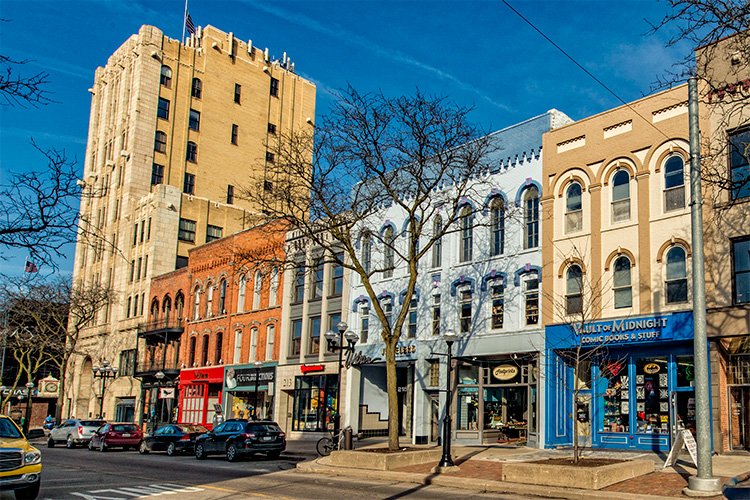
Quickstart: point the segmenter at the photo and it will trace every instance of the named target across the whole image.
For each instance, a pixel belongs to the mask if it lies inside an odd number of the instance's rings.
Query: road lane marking
[[[185,493],[203,491],[203,488],[192,486],[179,485],[168,483],[162,483],[133,487],[126,487],[91,490],[87,492],[72,492],[69,494],[89,500],[126,500],[133,497],[140,498],[180,493]],[[107,496],[103,494],[127,495],[126,497],[116,496]]]

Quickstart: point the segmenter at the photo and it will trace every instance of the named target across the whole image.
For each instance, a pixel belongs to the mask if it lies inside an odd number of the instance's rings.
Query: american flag
[[[186,22],[186,28],[188,32],[192,35],[196,34],[196,29],[194,24],[189,13],[187,13]]]
[[[24,272],[27,273],[38,273],[38,266],[34,263],[30,261],[27,260],[25,263],[25,267]]]

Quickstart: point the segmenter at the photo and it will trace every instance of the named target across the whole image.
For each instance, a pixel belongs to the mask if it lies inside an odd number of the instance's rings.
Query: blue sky
[[[496,130],[556,108],[577,120],[619,105],[618,100],[583,72],[499,0],[488,1],[354,1],[251,1],[190,0],[189,9],[195,25],[212,25],[265,49],[278,59],[287,51],[299,74],[317,84],[317,115],[324,114],[332,102],[331,92],[350,84],[360,91],[381,90],[390,96],[411,93],[418,87],[426,93],[444,95],[462,105],[476,108],[469,117],[489,130]],[[5,181],[8,172],[44,168],[43,158],[28,145],[31,137],[44,148],[65,149],[70,158],[77,158],[82,169],[88,125],[91,86],[96,67],[105,65],[109,55],[143,24],[155,25],[174,38],[181,38],[184,1],[141,1],[127,0],[69,1],[1,0],[0,17],[9,21],[0,26],[0,52],[13,58],[33,60],[22,70],[29,74],[48,71],[56,103],[38,108],[0,108],[0,174]],[[655,79],[691,51],[686,45],[665,49],[666,34],[649,36],[647,20],[655,23],[665,15],[667,4],[653,0],[604,0],[554,1],[509,0],[510,4],[627,102],[649,93]],[[2,251],[9,259],[0,262],[0,273],[20,273],[25,256]],[[68,259],[60,262],[60,271],[69,273],[73,267],[71,247]]]

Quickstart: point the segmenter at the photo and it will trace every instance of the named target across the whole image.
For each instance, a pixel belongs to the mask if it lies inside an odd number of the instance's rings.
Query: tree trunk
[[[386,366],[387,384],[388,406],[388,444],[389,450],[396,450],[400,448],[399,435],[399,418],[397,376],[396,368],[395,353],[398,337],[394,336],[386,340]]]
[[[66,355],[63,361],[60,365],[60,372],[58,392],[57,399],[57,404],[55,412],[55,423],[58,424],[62,421],[62,413],[65,397],[65,387],[67,367],[69,361],[70,355]]]
[[[579,398],[578,391],[575,391],[573,397],[573,413],[572,411],[573,419],[573,448],[574,454],[573,461],[575,465],[578,461],[579,455],[578,428],[579,423],[578,418],[578,406]]]

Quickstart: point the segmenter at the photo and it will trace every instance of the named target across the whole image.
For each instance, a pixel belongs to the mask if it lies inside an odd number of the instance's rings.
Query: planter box
[[[378,470],[390,470],[402,467],[420,464],[430,462],[438,462],[442,455],[442,450],[438,448],[425,450],[413,450],[391,453],[382,453],[351,450],[333,451],[328,458],[328,463],[333,466],[359,469]]]
[[[579,488],[597,490],[616,483],[654,471],[654,461],[641,459],[596,467],[582,467],[536,463],[514,463],[504,462],[502,466],[502,480],[510,482],[548,486]]]

